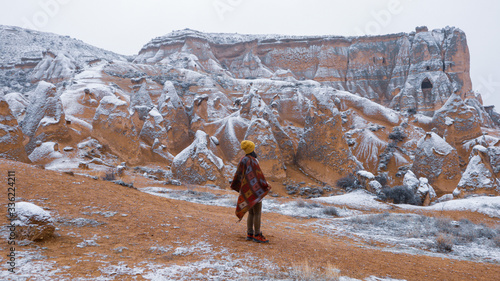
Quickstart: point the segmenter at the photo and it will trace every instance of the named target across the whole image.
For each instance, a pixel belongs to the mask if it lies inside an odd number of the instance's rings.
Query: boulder
[[[46,143],[42,143],[33,150],[32,153],[28,156],[31,162],[38,164],[47,164],[55,160],[63,157],[63,154],[59,152],[58,144],[54,142],[44,142]]]
[[[419,188],[420,182],[416,175],[410,170],[408,170],[405,175],[403,181],[403,186],[404,186],[413,193],[415,194]]]
[[[451,193],[455,188],[460,179],[461,173],[458,157],[457,150],[435,133],[429,132],[418,141],[413,164],[411,170],[417,177],[424,177],[428,178],[430,184],[436,187],[436,192],[440,195],[447,193]]]
[[[171,169],[174,177],[184,182],[191,184],[196,184],[201,185],[214,183],[219,186],[226,186],[227,182],[224,178],[223,174],[224,164],[222,160],[214,154],[215,146],[210,140],[209,135],[202,131],[197,131],[193,142],[181,152],[174,157]]]
[[[423,206],[429,206],[431,201],[435,199],[436,199],[437,196],[435,191],[432,186],[428,183],[428,179],[424,177],[420,177],[419,180],[419,185],[417,190],[416,191],[415,195],[419,198],[422,203]]]
[[[48,239],[52,237],[55,230],[54,221],[49,212],[34,204],[27,202],[19,202],[15,204],[15,211],[13,214],[13,219],[12,223],[15,227],[16,239],[23,240],[39,241]]]

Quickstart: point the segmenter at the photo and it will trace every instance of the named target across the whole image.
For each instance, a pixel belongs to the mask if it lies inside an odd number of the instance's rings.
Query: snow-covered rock
[[[11,214],[13,219],[12,223],[15,227],[16,239],[23,240],[25,239],[35,241],[45,240],[53,236],[55,228],[53,219],[49,212],[34,204],[27,202],[19,202],[15,204],[15,212]]]
[[[256,118],[251,122],[245,135],[244,139],[252,141],[255,143],[255,150],[258,156],[259,164],[262,169],[265,176],[270,179],[282,180],[286,178],[285,165],[280,148],[273,134],[269,123],[263,119]]]
[[[360,168],[358,163],[354,158],[347,144],[342,137],[342,124],[340,114],[338,110],[333,104],[328,96],[321,94],[312,96],[313,104],[307,117],[304,132],[298,146],[296,158],[297,164],[309,174],[317,179],[332,185],[335,185],[336,180],[342,178]]]
[[[420,184],[420,183],[416,175],[410,170],[408,170],[405,175],[403,181],[403,185],[409,190],[413,193],[416,193]]]
[[[439,136],[433,132],[429,132],[418,141],[417,147],[412,168],[412,172],[418,177],[426,177],[432,185],[436,187],[436,191],[440,194],[451,193],[454,189],[460,179],[461,173],[457,151],[457,150]]]
[[[427,206],[429,205],[431,201],[435,199],[437,195],[433,188],[429,183],[427,178],[423,177],[419,177],[419,184],[418,188],[416,192],[416,195],[420,198],[422,205]]]
[[[500,181],[495,176],[495,172],[490,162],[490,158],[488,154],[488,149],[477,144],[473,149],[468,165],[459,182],[456,189],[452,192],[455,197],[462,197],[468,194],[489,194],[500,195]]]
[[[94,116],[92,124],[93,129],[92,134],[101,144],[108,145],[110,149],[128,163],[133,164],[138,164],[141,160],[140,149],[139,134],[128,111],[128,103],[115,96],[106,96],[102,98]]]
[[[214,183],[220,186],[226,186],[227,184],[223,176],[224,163],[222,159],[216,156],[212,150],[216,150],[215,146],[210,140],[209,135],[202,131],[197,131],[194,140],[191,144],[174,157],[172,165],[172,172],[175,178],[179,179],[184,182],[192,184],[197,184],[201,185],[209,183]]]
[[[31,161],[32,162],[38,164],[46,164],[51,162],[56,159],[62,158],[63,154],[59,152],[58,148],[58,144],[54,142],[45,142],[35,148],[29,156],[28,156]]]
[[[36,90],[29,93],[29,100],[30,102],[26,110],[26,115],[20,124],[24,134],[28,136],[30,139],[26,149],[29,154],[34,148],[35,143],[39,140],[43,142],[50,141],[66,141],[72,138],[66,123],[65,116],[61,100],[57,92],[56,85],[42,81],[38,83]]]
[[[25,162],[30,162],[25,151],[23,143],[24,141],[24,136],[18,124],[17,120],[10,109],[9,105],[4,99],[0,97],[0,157],[3,158]]]
[[[159,99],[158,106],[159,111],[164,120],[162,125],[167,130],[167,148],[174,156],[187,147],[192,141],[190,134],[190,120],[183,103],[179,96],[172,82],[168,81],[164,85],[164,92]]]

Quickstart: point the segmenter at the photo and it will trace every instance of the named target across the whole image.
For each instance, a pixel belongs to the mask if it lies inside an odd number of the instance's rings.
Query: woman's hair
[[[255,152],[255,151],[250,152],[252,153],[246,154],[249,155],[255,158],[258,158],[256,153]]]

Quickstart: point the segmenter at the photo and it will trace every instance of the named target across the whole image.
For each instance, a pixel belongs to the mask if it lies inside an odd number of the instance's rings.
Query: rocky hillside
[[[190,30],[176,31],[147,43],[135,58],[126,58],[66,37],[9,27],[0,27],[0,143],[0,155],[5,158],[42,165],[49,169],[79,171],[136,169],[153,178],[167,182],[181,181],[186,184],[226,186],[242,154],[239,144],[244,138],[256,142],[260,162],[268,179],[286,184],[291,169],[300,170],[317,184],[299,192],[287,186],[288,195],[311,197],[326,193],[342,178],[346,189],[362,188],[386,196],[390,187],[401,186],[417,197],[420,204],[478,193],[499,195],[500,159],[500,138],[495,111],[484,109],[481,98],[472,92],[469,74],[469,55],[465,34],[455,27],[429,31],[422,26],[416,32],[370,37],[308,37],[268,35],[206,34]]]

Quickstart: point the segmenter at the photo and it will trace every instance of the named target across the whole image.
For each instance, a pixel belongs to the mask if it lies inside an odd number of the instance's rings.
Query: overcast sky
[[[500,46],[500,1],[494,0],[353,0],[178,0],[26,0],[20,1],[0,0],[0,24],[18,26],[70,36],[102,48],[126,55],[137,54],[141,47],[153,38],[164,35],[174,30],[189,28],[206,32],[223,32],[257,34],[324,35],[346,35],[383,34],[413,31],[416,26],[427,25],[429,30],[448,26],[456,26],[465,31],[471,56],[471,75],[474,89],[482,94],[485,105],[494,104],[500,112],[500,56],[498,50]]]

